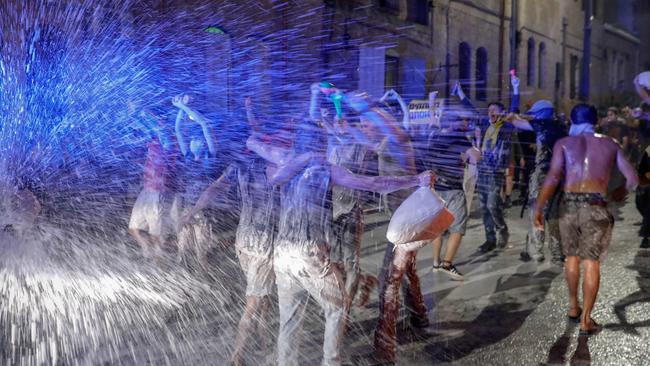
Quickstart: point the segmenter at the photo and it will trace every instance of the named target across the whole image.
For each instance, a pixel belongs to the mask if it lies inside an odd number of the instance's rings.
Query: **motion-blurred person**
[[[399,292],[403,283],[405,300],[410,316],[412,326],[421,329],[430,326],[416,268],[417,249],[409,250],[391,245],[387,245],[380,277],[380,318],[375,334],[375,347],[378,357],[389,360],[394,360],[396,352],[396,326],[400,307]],[[348,132],[360,143],[364,145],[378,156],[379,175],[384,176],[408,176],[416,173],[414,149],[409,137],[392,115],[372,102],[365,93],[354,92],[344,93],[330,85],[321,86],[320,91],[327,96],[334,97],[360,116],[360,128],[350,128]],[[386,200],[390,213],[394,212],[413,190],[403,189],[395,193],[388,195]],[[428,243],[422,242],[420,248]]]
[[[200,113],[188,106],[189,96],[177,96],[172,99],[172,104],[179,109],[177,115],[175,126],[175,134],[182,158],[176,176],[178,194],[176,202],[177,215],[184,215],[196,201],[209,184],[217,178],[216,145],[215,138],[208,120]],[[207,269],[207,254],[210,247],[213,243],[211,222],[210,218],[203,210],[194,214],[193,220],[185,225],[177,225],[178,262],[187,261],[187,252],[191,250],[195,253],[199,265]],[[186,114],[194,123],[187,129],[182,128]],[[190,131],[188,144],[184,130]]]
[[[143,187],[133,207],[129,224],[129,231],[139,244],[145,257],[159,261],[163,253],[163,245],[167,235],[171,230],[170,220],[171,200],[173,193],[171,189],[171,179],[173,172],[173,161],[174,147],[168,135],[165,127],[159,118],[144,110],[138,110],[135,104],[130,103],[129,108],[130,112],[147,135],[149,139],[147,143],[147,152],[143,168]]]
[[[549,169],[554,145],[561,138],[567,135],[565,125],[555,118],[554,106],[548,100],[540,100],[534,104],[527,113],[527,117],[510,116],[510,122],[518,129],[530,131],[534,131],[536,135],[536,146],[535,167],[530,179],[528,189],[529,193],[527,206],[532,207]],[[520,256],[520,260],[527,261],[533,259],[539,262],[544,260],[543,250],[545,239],[549,239],[549,247],[554,263],[561,264],[563,260],[561,249],[558,216],[558,202],[559,196],[555,195],[548,206],[544,208],[547,226],[545,230],[537,230],[534,224],[534,211],[530,210],[530,225],[525,247]]]
[[[257,336],[260,340],[269,335],[260,331],[268,327],[267,317],[270,304],[269,296],[271,295],[275,281],[273,266],[273,246],[277,217],[275,213],[278,209],[275,199],[276,194],[267,177],[267,172],[272,172],[276,167],[249,150],[243,150],[233,155],[233,160],[218,179],[214,180],[200,196],[195,205],[185,212],[182,223],[190,223],[220,195],[227,194],[231,185],[236,184],[240,199],[240,214],[235,239],[235,250],[246,279],[246,303],[238,325],[238,330],[233,353],[231,358],[233,365],[245,365],[246,349]],[[253,116],[251,99],[247,98],[245,102],[250,132],[259,138],[269,140],[270,136],[264,133],[260,122]]]
[[[620,117],[618,108],[614,107],[608,108],[606,116],[601,120],[600,127],[600,133],[609,136],[618,142],[626,155],[627,157],[629,154],[629,133],[626,121]]]
[[[360,295],[358,304],[364,306],[369,296],[368,292],[377,284],[377,279],[369,274],[362,274],[360,266],[360,252],[363,233],[363,211],[359,192],[335,185],[332,189],[333,221],[334,241],[331,245],[330,259],[333,264],[339,265],[344,276],[345,287],[348,298],[347,311],[351,311],[351,306],[356,296],[361,281],[363,291]],[[323,113],[319,113],[321,95],[319,82],[311,85],[310,118],[327,129],[328,135],[327,159],[330,164],[343,167],[356,174],[362,174],[365,170],[365,160],[367,148],[355,140],[348,132],[348,124],[355,123],[346,118],[340,118],[335,114],[333,122]]]
[[[468,112],[459,109],[445,110],[442,118],[440,131],[430,139],[428,149],[430,153],[427,160],[428,164],[427,169],[436,172],[436,178],[435,189],[438,194],[446,203],[446,207],[454,216],[454,221],[448,230],[449,235],[444,260],[440,260],[443,238],[439,237],[433,241],[433,271],[444,273],[454,280],[464,280],[463,276],[453,264],[454,259],[466,229],[468,214],[465,194],[463,190],[463,182],[466,163],[476,164],[480,159],[480,151],[473,146],[471,141],[468,137],[467,124],[470,117]]]
[[[544,230],[544,207],[554,195],[554,191],[562,184],[561,229],[563,251],[566,256],[565,273],[569,291],[570,308],[567,315],[571,320],[580,321],[580,335],[592,335],[597,333],[603,328],[590,317],[598,293],[600,278],[600,263],[605,258],[610,242],[614,220],[607,208],[606,194],[612,169],[615,165],[625,175],[627,191],[633,191],[639,183],[635,170],[625,158],[622,150],[614,140],[608,137],[594,134],[594,126],[597,122],[597,112],[594,107],[586,104],[579,104],[572,109],[571,116],[572,123],[569,137],[560,139],[554,146],[550,168],[536,201],[534,212],[535,224],[538,230]],[[578,290],[581,262],[584,267],[585,275],[583,285],[583,307],[578,304]]]
[[[298,133],[299,137],[296,146],[297,157],[287,163],[274,158],[285,154],[273,153],[273,148],[252,136],[247,146],[270,162],[278,165],[278,170],[271,177],[271,183],[282,184],[278,232],[275,244],[274,260],[280,311],[280,332],[278,338],[278,357],[280,365],[297,365],[300,346],[299,333],[305,312],[305,307],[310,296],[318,302],[325,314],[325,331],[323,349],[323,365],[341,365],[340,342],[344,328],[347,299],[340,272],[336,266],[331,266],[329,245],[333,242],[332,223],[332,186],[337,185],[352,189],[386,193],[432,183],[431,171],[418,175],[368,177],[354,174],[344,168],[327,163],[325,159],[326,134],[311,122],[304,124]]]

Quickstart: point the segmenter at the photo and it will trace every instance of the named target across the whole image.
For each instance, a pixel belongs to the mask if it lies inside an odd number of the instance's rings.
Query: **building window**
[[[469,95],[471,91],[471,86],[470,82],[471,74],[471,50],[469,44],[465,42],[461,42],[459,46],[458,61],[459,71],[458,78],[465,93],[465,94]]]
[[[400,0],[378,0],[379,7],[390,10],[399,11],[400,7]]]
[[[535,64],[535,42],[532,37],[528,39],[527,46],[527,86],[534,86],[535,82],[535,75],[536,71]]]
[[[408,0],[408,19],[416,23],[424,25],[428,25],[429,21],[429,0]]]
[[[546,59],[546,47],[544,42],[541,42],[539,46],[538,57],[538,88],[543,89],[545,86],[545,80],[546,72],[545,74],[546,67],[545,63]]]
[[[572,55],[570,59],[570,82],[569,86],[570,90],[570,99],[575,99],[578,93],[579,77],[579,71],[578,69],[579,65],[579,61],[578,56]]]
[[[487,66],[488,68],[487,52],[485,48],[481,47],[476,50],[476,99],[480,101],[487,101]]]
[[[392,89],[400,93],[401,91],[399,87],[399,58],[394,56],[385,56],[385,90],[389,90]]]

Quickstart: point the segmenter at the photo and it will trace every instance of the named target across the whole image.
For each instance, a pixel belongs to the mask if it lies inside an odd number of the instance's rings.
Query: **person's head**
[[[546,120],[554,118],[554,109],[553,105],[550,101],[546,100],[539,100],[533,104],[526,114],[530,116],[536,120]]]
[[[619,112],[617,108],[615,107],[609,107],[607,111],[607,120],[609,121],[613,121],[617,119]]]
[[[359,121],[357,127],[359,131],[365,137],[369,143],[376,143],[381,140],[382,136],[380,129],[372,120],[364,116],[360,116]]]
[[[202,128],[196,124],[192,124],[190,128],[189,133],[189,149],[193,159],[197,161],[204,157],[206,151],[206,145],[205,138],[203,134]]]
[[[595,107],[591,105],[583,103],[580,103],[573,107],[571,111],[571,123],[576,125],[581,124],[588,124],[595,125],[598,120],[598,113]]]
[[[499,102],[491,102],[488,106],[488,115],[490,122],[491,123],[495,123],[497,122],[499,118],[503,116],[505,112],[505,108],[503,104]]]

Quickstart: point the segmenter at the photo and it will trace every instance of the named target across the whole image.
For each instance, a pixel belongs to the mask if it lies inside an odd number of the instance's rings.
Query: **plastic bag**
[[[392,243],[396,245],[403,245],[417,241],[432,240],[440,236],[450,227],[454,220],[454,216],[445,207],[445,202],[437,195],[433,189],[426,187],[421,187],[408,197],[398,208],[394,213],[389,223],[386,237]]]

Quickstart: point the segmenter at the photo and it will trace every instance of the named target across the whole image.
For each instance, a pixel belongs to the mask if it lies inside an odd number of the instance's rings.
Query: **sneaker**
[[[480,246],[479,245],[478,251],[481,253],[486,253],[491,251],[495,249],[496,247],[496,243],[491,241],[487,241]]]
[[[644,238],[641,243],[640,248],[645,249],[649,249],[650,247],[650,238]]]
[[[444,273],[448,275],[452,280],[462,281],[464,279],[463,275],[459,272],[453,264],[449,263],[447,266],[443,265],[439,267],[439,271]]]
[[[520,260],[524,262],[528,262],[532,260],[531,256],[525,251],[520,253]]]
[[[542,254],[534,254],[530,257],[532,257],[532,259],[540,263],[544,261],[545,260],[545,256]]]
[[[441,264],[439,263],[434,262],[431,268],[431,271],[434,273],[438,272],[441,266]]]
[[[504,201],[504,207],[507,208],[511,208],[512,206],[512,202],[510,196],[506,196],[506,197]]]

